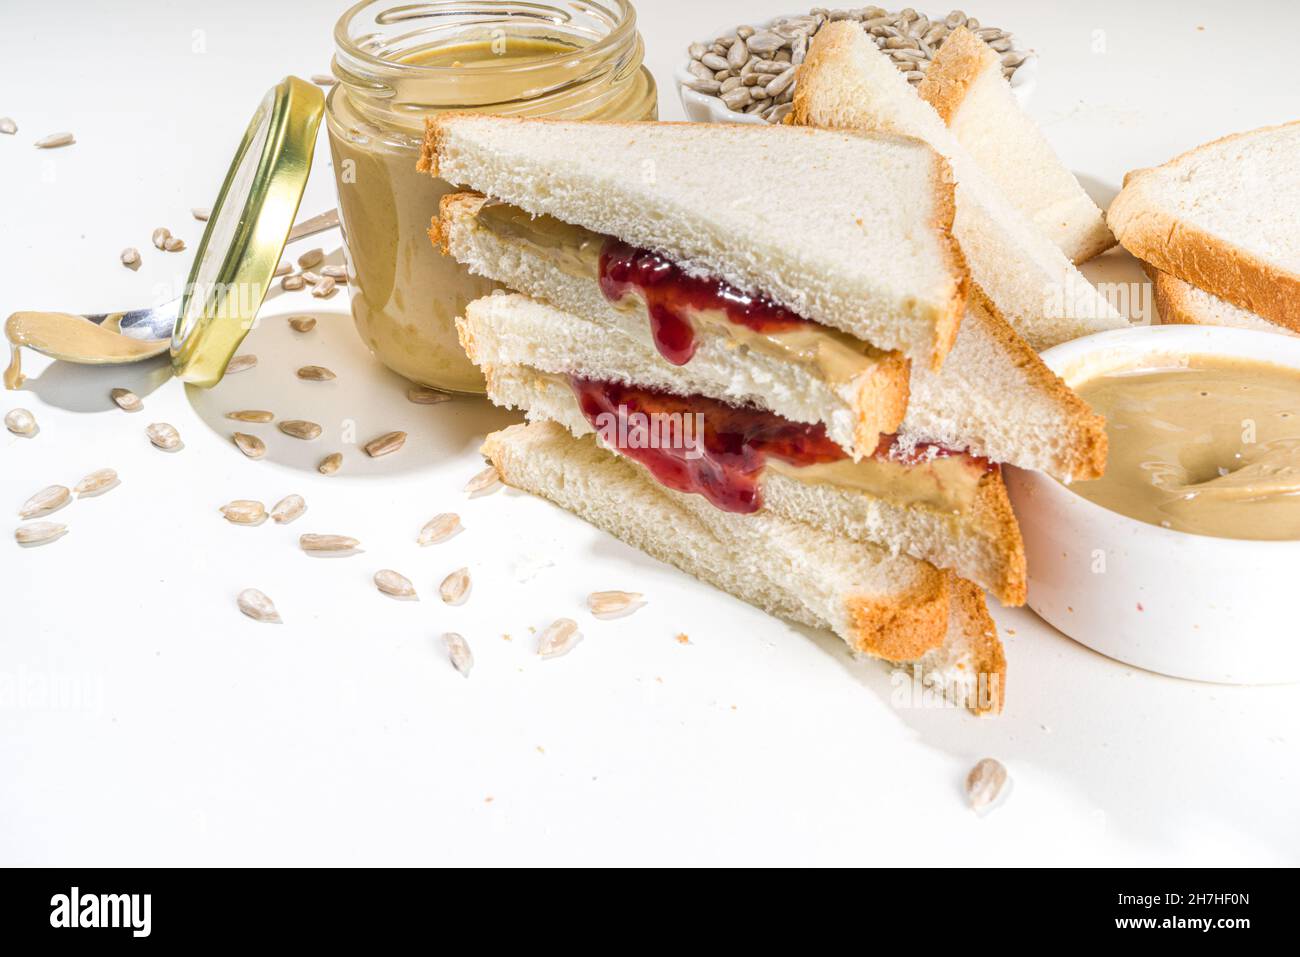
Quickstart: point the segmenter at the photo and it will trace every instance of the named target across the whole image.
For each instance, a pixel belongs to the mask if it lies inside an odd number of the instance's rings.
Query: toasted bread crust
[[[962,579],[957,579],[954,592],[954,606],[963,622],[963,629],[971,637],[976,674],[987,690],[987,699],[982,700],[977,692],[977,700],[969,707],[975,714],[983,716],[999,714],[1003,710],[1006,686],[1006,661],[1004,649],[997,632],[996,624],[989,613],[982,593],[978,587]]]
[[[911,661],[944,643],[951,604],[953,574],[930,569],[933,574],[927,575],[925,583],[901,601],[884,602],[862,597],[850,597],[847,602],[847,616],[853,628],[853,647],[856,651],[890,661]]]
[[[1144,269],[1153,285],[1155,305],[1162,324],[1207,325],[1236,325],[1219,322],[1204,314],[1203,305],[1194,302],[1191,298],[1196,289],[1187,282],[1144,263]],[[1289,329],[1263,317],[1254,315],[1250,317],[1267,327],[1266,331],[1272,331],[1280,335],[1300,336],[1300,332]]]
[[[997,56],[989,46],[964,27],[960,27],[945,37],[918,87],[918,92],[939,114],[946,125],[950,124],[973,83]]]
[[[1122,246],[1135,256],[1234,305],[1293,330],[1300,331],[1300,276],[1266,261],[1246,249],[1183,220],[1165,209],[1145,207],[1141,189],[1146,179],[1209,147],[1300,124],[1295,121],[1225,136],[1188,150],[1158,167],[1132,171],[1124,177],[1124,186],[1107,211],[1107,221]]]
[[[993,581],[986,585],[1004,606],[1022,606],[1027,599],[1027,570],[1023,539],[999,468],[982,478],[968,519],[973,527],[988,530],[994,543],[997,560]]]

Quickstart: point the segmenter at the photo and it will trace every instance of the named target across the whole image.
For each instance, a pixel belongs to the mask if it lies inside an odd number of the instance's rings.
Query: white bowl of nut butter
[[[1008,469],[1008,487],[1023,533],[1029,572],[1028,606],[1065,634],[1107,656],[1152,671],[1183,678],[1235,684],[1266,684],[1300,681],[1300,621],[1296,578],[1300,565],[1300,340],[1271,333],[1218,327],[1160,326],[1101,332],[1045,351],[1042,359],[1107,420],[1108,460],[1104,477],[1067,486],[1042,474]]]

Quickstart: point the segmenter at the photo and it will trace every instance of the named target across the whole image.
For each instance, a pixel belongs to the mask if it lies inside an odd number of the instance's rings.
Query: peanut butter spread
[[[1300,372],[1271,364],[1237,359],[1193,355],[1185,367],[1141,370],[1104,375],[1084,382],[1075,391],[1108,421],[1109,457],[1104,477],[1074,484],[1070,488],[1087,499],[1130,518],[1179,531],[1215,537],[1260,540],[1300,540]]]

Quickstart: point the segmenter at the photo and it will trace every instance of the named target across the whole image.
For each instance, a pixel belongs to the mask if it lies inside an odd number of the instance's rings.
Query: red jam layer
[[[847,459],[846,453],[827,437],[824,426],[794,423],[766,410],[733,406],[702,396],[680,397],[641,387],[572,377],[571,384],[586,420],[619,452],[648,468],[660,483],[679,492],[701,494],[716,507],[729,512],[752,513],[762,507],[762,496],[759,480],[768,455],[798,467]],[[905,458],[895,453],[893,436],[884,436],[873,455],[878,458],[893,458],[909,466],[933,457],[964,454],[933,445],[920,445]],[[977,467],[990,468],[985,460],[967,456]],[[703,434],[697,429],[702,420]]]
[[[600,257],[599,285],[606,298],[616,303],[634,291],[644,299],[650,318],[653,337],[661,354],[674,365],[685,365],[695,353],[695,334],[690,318],[690,311],[717,310],[732,322],[760,332],[777,332],[814,324],[763,296],[747,294],[718,279],[687,276],[674,262],[656,253],[611,238],[606,241]]]

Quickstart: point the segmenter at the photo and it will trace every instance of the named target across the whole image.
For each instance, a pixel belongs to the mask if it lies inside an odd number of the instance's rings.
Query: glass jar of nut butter
[[[463,109],[507,115],[572,119],[648,120],[657,118],[657,90],[652,76],[643,65],[643,44],[628,0],[588,0],[551,3],[511,0],[431,0],[421,3],[367,0],[346,11],[336,26],[333,71],[339,81],[328,98],[326,115],[348,265],[352,314],[360,335],[378,359],[394,371],[420,384],[457,392],[483,393],[484,380],[459,347],[454,322],[469,301],[491,292],[496,287],[433,249],[427,233],[442,196],[453,188],[416,171],[426,116]]]

